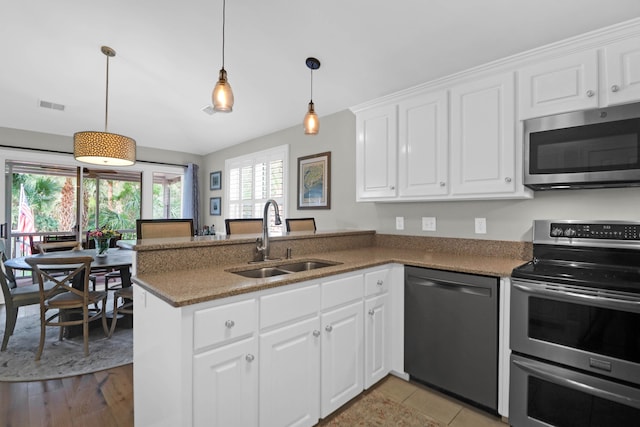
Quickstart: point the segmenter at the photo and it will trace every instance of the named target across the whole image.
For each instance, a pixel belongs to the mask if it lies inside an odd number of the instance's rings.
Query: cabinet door
[[[367,389],[387,375],[390,370],[390,355],[391,347],[390,342],[391,324],[389,299],[388,294],[383,294],[365,301],[365,310],[364,328],[365,332],[364,353],[365,357],[364,376],[364,387]]]
[[[397,105],[387,105],[377,107],[358,113],[356,119],[356,130],[357,134],[356,149],[356,175],[357,199],[382,199],[396,196],[397,162]]]
[[[320,366],[319,364],[321,335],[319,330],[320,320],[316,317],[300,321],[260,335],[260,402],[259,407],[260,425],[264,427],[294,426],[299,427],[315,425],[319,418]]]
[[[572,54],[555,59],[534,64],[519,70],[519,106],[520,120],[529,118],[598,107],[598,61],[597,50],[593,50]]]
[[[193,426],[243,427],[258,425],[258,380],[257,339],[253,338],[227,345],[223,347],[194,356],[193,375]]]
[[[399,103],[399,165],[398,169],[399,177],[399,197],[431,196],[447,194],[448,190],[447,182],[448,166],[448,128],[447,91],[440,91],[435,93],[423,94]]]
[[[451,89],[451,195],[486,195],[515,192],[515,162],[514,77],[512,73],[494,76],[456,86]]]
[[[321,383],[321,417],[325,417],[356,396],[363,390],[363,366],[362,362],[363,330],[362,320],[363,314],[363,305],[362,300],[332,311],[322,314],[322,333],[321,370],[322,374]]]
[[[622,41],[610,45],[605,48],[606,68],[606,79],[604,83],[604,90],[606,94],[607,104],[621,104],[640,100],[640,36],[632,39]]]

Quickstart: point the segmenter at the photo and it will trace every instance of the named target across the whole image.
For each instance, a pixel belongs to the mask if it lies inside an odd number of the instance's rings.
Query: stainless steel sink
[[[262,267],[264,268],[255,269],[240,271],[234,271],[233,273],[246,277],[251,278],[264,278],[276,276],[281,275],[288,274],[291,272],[282,270],[274,267]]]
[[[297,272],[313,270],[319,268],[327,267],[339,264],[338,263],[334,263],[322,261],[305,261],[301,262],[294,263],[281,265],[277,268],[288,271],[293,272]]]
[[[306,260],[308,261],[291,262],[244,270],[228,270],[235,274],[250,278],[265,278],[288,274],[313,270],[320,268],[328,267],[341,264],[342,263],[336,262],[313,260]]]

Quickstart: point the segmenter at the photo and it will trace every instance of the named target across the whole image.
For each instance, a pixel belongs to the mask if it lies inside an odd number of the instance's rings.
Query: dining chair
[[[61,252],[64,251],[78,251],[83,249],[82,242],[78,241],[64,241],[44,242],[38,244],[39,253]],[[96,289],[97,279],[95,275],[90,275],[90,279],[94,292]],[[56,272],[55,274],[60,274],[60,272]]]
[[[5,304],[5,327],[2,345],[0,351],[5,351],[10,337],[14,332],[18,315],[19,307],[38,304],[40,300],[39,290],[39,286],[36,284],[27,285],[18,287],[12,270],[5,266],[6,256],[4,250],[4,241],[0,245],[2,249],[0,257],[0,286],[2,288]],[[50,283],[45,283],[45,289],[49,292],[54,285]]]
[[[121,283],[116,283],[111,287],[109,287],[109,282],[113,280],[114,281],[121,280],[121,274],[119,270],[115,270],[112,268],[98,269],[94,268],[91,273],[104,273],[105,290],[113,290],[121,286]],[[95,249],[95,240],[89,237],[89,231],[87,231],[86,236],[85,249]],[[122,234],[118,234],[109,239],[109,248],[117,248],[117,241],[122,239]],[[95,282],[94,284],[94,291],[95,289]]]
[[[315,219],[312,217],[308,218],[289,218],[285,219],[286,227],[286,232],[295,231],[316,231]]]
[[[194,234],[194,230],[193,219],[138,219],[136,222],[137,239],[143,239],[169,237],[192,237]]]
[[[243,218],[239,219],[225,219],[225,226],[227,235],[236,234],[251,234],[262,233],[263,229],[263,220],[260,218]]]
[[[111,337],[114,333],[118,317],[118,314],[133,314],[133,287],[131,286],[120,288],[121,289],[116,289],[113,296],[113,317],[110,328],[109,337]],[[122,304],[118,305],[120,300],[122,300]]]
[[[43,257],[39,256],[26,258],[26,262],[31,266],[38,280],[40,311],[40,321],[41,329],[39,346],[36,356],[36,361],[40,360],[43,350],[47,326],[60,327],[59,339],[62,340],[65,326],[82,325],[85,357],[89,354],[88,340],[89,336],[89,322],[101,320],[105,336],[110,336],[105,314],[107,297],[107,291],[91,291],[88,286],[91,264],[93,257],[89,256],[67,257]],[[70,273],[59,276],[54,275],[52,269],[59,268],[70,268]],[[53,314],[47,313],[51,310],[56,310]],[[52,287],[48,288],[47,283],[52,283]]]

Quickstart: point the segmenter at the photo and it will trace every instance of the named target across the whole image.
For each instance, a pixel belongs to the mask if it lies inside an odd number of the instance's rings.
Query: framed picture
[[[221,197],[213,197],[211,198],[210,199],[210,215],[216,216],[220,216],[221,214]]]
[[[220,190],[221,188],[221,171],[218,171],[210,173],[210,190]]]
[[[325,152],[308,156],[298,158],[298,201],[297,205],[298,209],[331,209],[331,152]]]

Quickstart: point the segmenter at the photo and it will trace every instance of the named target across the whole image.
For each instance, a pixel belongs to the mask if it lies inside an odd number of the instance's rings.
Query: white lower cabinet
[[[253,337],[248,339],[194,356],[193,373],[193,406],[194,410],[193,421],[193,426],[227,427],[234,426],[258,426],[258,362],[256,358],[258,351],[257,339]]]
[[[364,388],[367,389],[382,379],[390,372],[391,350],[391,345],[390,341],[391,333],[391,324],[389,295],[386,293],[367,299],[364,304],[364,343],[365,347],[364,356]]]
[[[325,417],[359,394],[363,389],[363,326],[362,322],[363,314],[363,304],[360,300],[348,305],[322,314],[321,319],[322,332],[321,367],[321,417]]]
[[[296,322],[260,335],[260,427],[277,427],[292,426],[299,427],[316,425],[319,417],[320,365],[320,321],[317,317]]]
[[[134,398],[136,402],[135,425],[174,426],[274,427],[312,426],[360,393],[392,370],[402,373],[402,291],[402,266],[382,266],[323,278],[322,282],[310,281],[183,307],[174,307],[137,286],[133,289],[136,299],[144,302],[136,307],[134,345]]]

